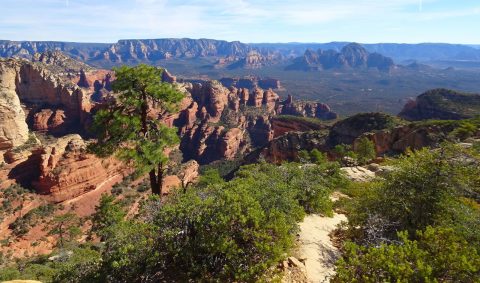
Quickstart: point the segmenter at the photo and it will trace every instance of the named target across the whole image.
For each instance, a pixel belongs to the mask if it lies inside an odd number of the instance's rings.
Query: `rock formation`
[[[328,126],[319,122],[315,121],[315,122],[308,119],[286,116],[276,116],[271,119],[272,128],[274,136],[274,138],[281,136],[289,132],[303,132],[323,130],[328,128]]]
[[[26,123],[25,113],[21,107],[19,98],[16,93],[16,85],[17,75],[19,70],[18,66],[13,61],[0,59],[0,150],[9,149],[13,147],[19,146],[26,142],[28,138],[28,127]]]
[[[323,103],[312,102],[302,101],[294,101],[292,96],[288,95],[287,99],[281,103],[277,110],[278,114],[285,115],[291,115],[296,116],[317,118],[323,120],[333,120],[338,118],[338,114],[332,111],[329,106]]]
[[[377,131],[394,128],[396,126],[401,125],[400,119],[383,113],[361,113],[335,123],[331,129],[329,137],[329,143],[332,147],[338,144],[345,144],[350,145],[360,136],[365,133]]]
[[[268,54],[264,55],[256,50],[252,50],[247,53],[245,57],[239,59],[230,57],[224,61],[225,63],[234,61],[226,67],[229,69],[235,69],[239,68],[248,69],[258,69],[267,65],[269,65],[279,61],[282,57],[277,54]],[[218,67],[218,62],[217,65]]]
[[[313,71],[331,69],[342,69],[347,68],[360,69],[373,68],[381,71],[388,72],[395,67],[393,60],[378,53],[370,53],[362,46],[356,43],[352,43],[343,47],[341,51],[337,52],[333,50],[327,50],[325,51],[320,49],[316,52],[312,50],[307,50],[303,56],[296,58],[292,64],[286,67],[286,70],[294,70]]]
[[[38,164],[39,176],[37,180],[33,180],[32,184],[38,193],[49,195],[55,202],[59,202],[70,199],[89,191],[93,190],[112,177],[127,171],[122,163],[114,158],[102,159],[95,156],[96,155],[86,153],[86,144],[79,135],[70,135],[59,138],[54,144],[42,147],[33,153],[32,159],[41,161]]]
[[[252,156],[246,158],[249,159],[258,160],[259,158],[263,158],[269,162],[277,163],[279,164],[284,161],[297,161],[298,157],[298,153],[302,150],[306,150],[310,151],[314,149],[317,149],[324,152],[328,151],[328,147],[326,145],[326,140],[328,136],[328,130],[326,131],[294,132],[290,132],[272,140],[262,151],[252,153],[258,157],[254,157]]]
[[[480,113],[480,95],[476,94],[472,94],[460,93],[452,90],[444,89],[433,89],[422,94],[416,98],[416,100],[408,102],[400,113],[399,116],[407,120],[420,120],[429,119],[452,120],[471,118]]]

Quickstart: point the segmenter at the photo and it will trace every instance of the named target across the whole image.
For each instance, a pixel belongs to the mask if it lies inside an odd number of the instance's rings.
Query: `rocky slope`
[[[160,59],[177,58],[192,58],[214,56],[223,57],[231,55],[245,57],[253,48],[248,45],[238,42],[230,42],[218,40],[204,39],[187,39],[158,39],[136,40],[121,40],[113,44],[81,43],[49,42],[21,41],[23,42],[7,41],[0,41],[0,57],[11,57],[16,56],[31,59],[35,53],[58,50],[73,58],[82,60],[89,63],[93,63],[111,65],[117,63],[155,61]]]
[[[344,69],[348,68],[355,69],[362,69],[373,68],[385,72],[391,71],[395,66],[393,60],[378,53],[369,53],[361,44],[352,43],[343,47],[340,52],[333,50],[323,50],[319,49],[319,51],[307,50],[303,56],[296,58],[292,64],[286,67],[286,70],[293,70],[314,71],[328,69]]]
[[[480,95],[476,94],[468,94],[446,89],[436,89],[425,92],[416,98],[405,105],[404,109],[400,112],[399,116],[407,120],[422,120],[429,119],[452,120],[471,118],[480,114]]]
[[[292,96],[285,102],[280,102],[278,95],[270,89],[265,90],[254,85],[250,88],[237,88],[233,86],[227,88],[216,80],[202,83],[187,84],[183,85],[192,101],[183,104],[187,106],[172,120],[171,124],[177,126],[182,138],[180,148],[187,159],[191,158],[203,163],[221,159],[233,159],[265,145],[275,137],[275,131],[284,133],[301,129],[316,129],[322,127],[319,119],[316,123],[299,120],[289,125],[275,118],[279,115],[291,115],[301,117],[309,117],[327,120],[338,117],[327,105],[321,103],[293,102]]]
[[[272,124],[272,117],[283,114],[327,118],[332,113],[327,105],[296,102],[290,97],[288,101],[281,103],[277,94],[270,89],[263,89],[257,86],[262,84],[262,80],[257,79],[249,85],[246,81],[238,80],[237,86],[244,84],[248,87],[224,86],[215,80],[199,83],[177,83],[175,77],[164,71],[163,80],[174,84],[185,93],[179,112],[163,118],[167,125],[178,127],[181,138],[180,149],[183,153],[184,160],[195,159],[202,164],[221,159],[234,159],[256,148],[263,146],[273,139],[275,130],[282,133],[312,127],[297,123],[290,126],[276,122]],[[71,59],[60,52],[46,52],[34,56],[33,61],[21,59],[4,59],[0,60],[2,90],[5,94],[5,105],[15,105],[0,113],[5,119],[1,120],[2,133],[1,140],[2,150],[8,150],[21,145],[27,141],[29,135],[28,128],[33,131],[61,137],[73,133],[88,137],[87,129],[92,118],[92,112],[103,104],[110,95],[112,81],[116,79],[110,71],[97,69]],[[93,187],[84,184],[92,184],[110,174],[96,167],[100,161],[91,156],[74,152],[70,154],[71,158],[63,159],[65,146],[61,145],[15,154],[2,152],[2,156],[8,156],[10,165],[22,159],[28,158],[13,171],[12,177],[23,183],[33,183],[39,192],[58,195],[58,199],[71,197],[82,193],[80,189],[69,184],[73,182],[50,173],[55,168],[73,169],[81,173],[83,169],[74,167],[83,163],[95,169],[82,178],[73,175],[80,187],[87,191]],[[33,165],[45,159],[59,160],[60,167],[46,167],[38,171],[39,165]],[[17,174],[23,171],[34,172],[32,175]],[[49,153],[50,151],[61,152],[61,156]],[[270,83],[277,84],[279,82],[266,80]],[[74,144],[82,144],[79,140]]]

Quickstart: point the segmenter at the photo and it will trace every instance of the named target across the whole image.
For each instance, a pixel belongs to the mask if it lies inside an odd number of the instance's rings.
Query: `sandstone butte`
[[[31,185],[40,193],[47,195],[56,203],[74,198],[94,189],[105,180],[128,174],[129,170],[114,158],[101,159],[86,152],[88,129],[92,120],[92,112],[101,107],[103,102],[111,98],[111,82],[115,79],[112,71],[96,69],[70,58],[59,52],[48,52],[35,55],[32,61],[21,59],[0,59],[0,84],[2,94],[0,98],[0,160],[6,164],[1,173],[7,179]],[[226,87],[216,81],[208,81],[201,83],[177,82],[177,78],[165,71],[162,80],[175,84],[185,95],[178,112],[162,119],[167,125],[178,127],[181,138],[179,148],[185,160],[195,160],[202,164],[221,159],[233,159],[257,147],[265,145],[274,138],[276,130],[282,133],[287,131],[306,130],[300,125],[293,125],[287,130],[272,123],[274,115],[283,114],[316,117],[337,117],[327,106],[319,103],[294,102],[292,96],[282,102],[274,91],[257,87],[249,88]],[[170,187],[179,186],[196,173],[179,173],[185,177],[168,176],[166,184]],[[55,139],[40,142],[28,129],[39,135],[44,134],[53,135]],[[198,165],[189,167],[189,172],[196,168]],[[275,84],[276,80],[270,80],[270,84]]]

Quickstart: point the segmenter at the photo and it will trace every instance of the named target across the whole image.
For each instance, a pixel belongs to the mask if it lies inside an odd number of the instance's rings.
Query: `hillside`
[[[249,44],[209,39],[167,39],[144,39],[120,40],[115,43],[85,43],[42,41],[18,41],[0,40],[0,57],[11,57],[16,56],[30,58],[37,52],[59,50],[74,58],[90,62],[96,61],[100,64],[109,65],[124,61],[134,60],[146,60],[151,62],[165,57],[182,58],[213,56],[225,57],[230,56],[245,57],[249,51],[255,50],[263,56],[267,56],[272,53],[276,53],[287,58],[294,58],[303,55],[308,49],[317,50],[333,50],[338,52],[350,43],[348,42],[310,43],[253,43]],[[398,62],[413,60],[424,62],[431,62],[448,61],[453,63],[463,61],[480,61],[480,50],[474,46],[455,44],[433,43],[411,44],[385,43],[377,44],[362,44],[369,53],[379,53]]]
[[[412,101],[406,104],[404,108],[399,114],[400,117],[409,120],[415,120],[436,119],[447,120],[452,119],[456,120],[460,119],[471,118],[480,114],[480,95],[474,94],[463,93],[447,89],[433,89],[418,96],[415,101]]]
[[[286,67],[286,70],[293,70],[314,71],[326,69],[340,69],[345,68],[360,69],[373,68],[381,71],[388,72],[395,67],[393,60],[378,53],[370,53],[361,45],[354,42],[343,47],[339,53],[331,49],[325,51],[321,49],[317,51],[307,50],[303,56],[295,59],[293,64]]]

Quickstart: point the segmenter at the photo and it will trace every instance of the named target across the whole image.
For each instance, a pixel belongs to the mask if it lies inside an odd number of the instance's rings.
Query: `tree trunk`
[[[164,173],[164,164],[161,162],[162,163],[158,164],[158,172],[157,181],[157,185],[159,189],[159,194],[161,195],[163,194],[162,187],[163,189]]]
[[[161,193],[161,187],[158,186],[158,183],[156,174],[154,169],[152,169],[149,173],[150,178],[150,182],[152,193],[153,194],[160,195]]]

